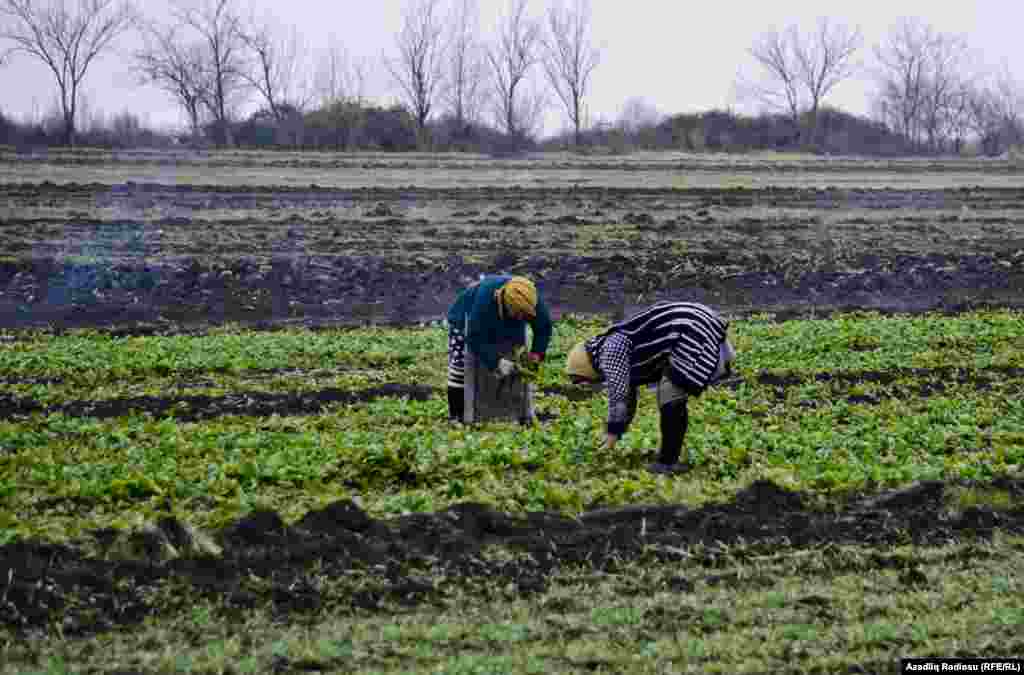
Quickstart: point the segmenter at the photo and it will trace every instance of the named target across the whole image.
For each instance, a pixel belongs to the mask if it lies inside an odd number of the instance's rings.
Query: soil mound
[[[332,594],[333,611],[384,610],[392,601],[406,606],[439,598],[444,586],[486,580],[488,588],[511,590],[522,595],[543,591],[553,570],[573,566],[602,571],[642,556],[713,569],[716,547],[741,543],[775,554],[823,545],[861,545],[879,547],[908,543],[926,545],[989,537],[997,530],[1024,534],[1024,507],[999,511],[979,505],[958,510],[948,497],[960,486],[931,481],[884,493],[851,498],[839,508],[815,509],[810,498],[766,481],[756,481],[727,502],[692,509],[684,505],[638,505],[592,510],[574,518],[552,512],[505,513],[479,503],[461,503],[436,513],[416,513],[388,519],[374,519],[351,500],[337,501],[288,525],[274,511],[258,510],[207,536],[167,517],[135,533],[97,532],[92,546],[21,541],[0,547],[0,625],[19,632],[48,630],[58,621],[65,635],[89,634],[131,624],[174,605],[155,601],[160,589],[175,589],[171,596],[183,604],[196,595],[219,598],[232,607],[272,606],[280,614],[320,612],[325,609],[324,580],[343,585],[342,600]],[[968,486],[1024,495],[1024,479],[1002,479],[990,484]],[[362,572],[375,582],[345,584],[347,579]],[[103,554],[86,554],[98,541]],[[507,552],[503,556],[488,555],[496,547]],[[898,564],[881,555],[879,565]]]

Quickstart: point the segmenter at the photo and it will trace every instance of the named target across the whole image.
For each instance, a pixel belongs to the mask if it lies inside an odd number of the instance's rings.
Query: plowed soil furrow
[[[273,415],[284,416],[317,414],[326,406],[337,404],[350,404],[370,401],[380,398],[408,398],[412,400],[425,400],[435,393],[432,388],[420,385],[385,384],[358,391],[349,391],[333,388],[322,389],[310,392],[296,392],[274,393],[262,391],[237,391],[225,396],[196,395],[176,397],[143,396],[97,400],[79,400],[49,407],[35,401],[0,394],[0,419],[35,414],[61,414],[74,417],[89,417],[99,419],[110,419],[132,414],[148,413],[158,417],[171,416],[180,421],[187,422],[212,419],[228,415],[238,415],[264,417]]]
[[[0,247],[8,254],[0,258],[0,327],[23,327],[136,326],[186,327],[235,321],[250,325],[404,323],[439,319],[459,289],[483,273],[504,271],[532,276],[555,311],[620,314],[654,299],[686,297],[738,312],[770,309],[784,316],[857,308],[907,312],[957,310],[972,306],[1024,307],[1024,189],[980,186],[960,189],[763,188],[755,189],[691,188],[682,190],[584,187],[347,189],[147,184],[65,184],[0,184]]]
[[[375,520],[349,501],[335,502],[289,526],[273,511],[257,511],[214,534],[222,554],[167,558],[165,543],[187,552],[194,533],[170,517],[128,538],[139,558],[91,556],[78,546],[21,542],[0,547],[0,622],[12,631],[32,631],[62,616],[65,635],[86,635],[135,624],[154,612],[174,609],[165,604],[158,609],[149,603],[157,588],[170,586],[178,597],[214,597],[239,608],[269,604],[282,614],[318,615],[329,607],[385,611],[394,600],[408,606],[431,601],[444,593],[430,578],[445,578],[447,588],[484,579],[491,593],[510,588],[523,597],[543,591],[553,572],[574,567],[606,572],[638,558],[687,563],[685,577],[676,578],[679,585],[757,583],[718,572],[729,545],[743,542],[743,555],[799,566],[801,551],[817,551],[819,567],[787,571],[812,576],[890,569],[902,569],[908,584],[920,583],[942,569],[883,553],[845,553],[837,547],[852,545],[880,546],[911,542],[923,546],[989,539],[995,532],[1024,533],[1024,510],[997,512],[981,507],[948,514],[943,501],[950,486],[935,481],[852,501],[836,512],[820,512],[806,506],[806,497],[761,480],[741,492],[731,502],[692,509],[685,506],[633,507],[587,512],[575,518],[543,513],[509,515],[478,504],[460,504],[435,514],[414,514],[387,520]],[[375,584],[345,588],[345,576],[368,565],[376,566]],[[497,545],[526,555],[494,561],[484,556],[484,548]],[[115,550],[119,533],[103,530],[94,534],[101,548]],[[1003,480],[992,486],[1021,496],[1024,483]],[[410,564],[422,570],[414,578],[405,571]],[[333,587],[327,604],[324,582]]]
[[[46,405],[30,399],[0,393],[0,420],[35,414],[60,414],[65,416],[110,419],[132,414],[146,413],[158,417],[169,416],[183,422],[206,420],[232,415],[259,417],[273,415],[284,417],[314,415],[328,405],[361,403],[383,398],[407,398],[420,401],[444,394],[443,390],[427,386],[391,383],[360,390],[345,390],[334,388],[278,393],[256,390],[235,389],[230,395],[218,396],[201,395],[116,397],[97,400],[73,400],[53,405]],[[1009,367],[971,370],[947,368],[821,373],[806,376],[763,373],[752,382],[772,388],[775,401],[787,400],[787,391],[809,382],[830,383],[834,385],[832,394],[827,401],[802,401],[799,406],[807,408],[844,399],[847,403],[874,405],[886,400],[921,399],[940,395],[952,388],[970,387],[977,391],[987,391],[999,387],[1010,395],[1024,391],[1024,369]],[[574,401],[586,400],[600,394],[598,389],[565,385],[543,387],[540,393],[564,396]],[[847,389],[862,383],[885,385],[885,389],[870,393],[843,394]],[[0,384],[9,383],[59,384],[60,380],[0,378]],[[722,384],[735,389],[745,381],[740,378],[734,378]],[[894,382],[905,379],[907,383],[893,386]]]

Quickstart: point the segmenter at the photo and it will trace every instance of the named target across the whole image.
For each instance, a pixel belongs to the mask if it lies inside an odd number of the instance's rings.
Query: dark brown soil
[[[274,393],[259,391],[240,391],[223,396],[194,395],[171,397],[147,396],[73,401],[59,405],[46,406],[30,399],[24,399],[0,393],[0,419],[39,413],[58,413],[70,416],[103,419],[115,418],[130,414],[148,413],[161,417],[171,417],[178,421],[187,422],[210,419],[227,415],[264,416],[290,416],[315,414],[327,405],[360,403],[380,398],[405,398],[422,401],[434,394],[433,388],[421,385],[408,385],[393,383],[356,391],[326,388],[315,391]]]
[[[255,326],[381,323],[407,324],[441,319],[458,291],[482,273],[504,271],[533,276],[556,316],[570,311],[618,315],[660,298],[689,298],[734,312],[772,311],[783,317],[867,308],[887,312],[956,311],[975,306],[1024,307],[1024,190],[1004,188],[933,190],[761,188],[757,189],[628,190],[615,188],[338,190],[147,185],[0,185],[0,197],[32,216],[0,220],[0,239],[8,257],[0,259],[0,328],[110,326],[120,331],[173,330],[232,320]]]
[[[755,482],[728,503],[690,509],[682,505],[592,509],[575,518],[544,512],[506,514],[476,503],[459,504],[436,514],[414,514],[386,520],[372,519],[351,501],[336,502],[287,526],[275,512],[257,511],[216,533],[224,555],[131,561],[91,557],[75,546],[22,542],[0,547],[0,625],[24,636],[60,623],[63,636],[82,636],[137,623],[150,615],[179,609],[153,600],[157,588],[173,588],[183,604],[200,597],[218,598],[236,610],[269,605],[283,617],[315,616],[325,612],[393,611],[394,606],[435,602],[454,591],[452,584],[473,584],[479,594],[500,594],[513,587],[522,596],[544,591],[553,571],[574,567],[611,571],[637,559],[679,561],[692,544],[706,544],[705,553],[691,555],[672,589],[685,594],[699,578],[708,583],[757,583],[757,579],[724,577],[716,572],[722,544],[745,542],[750,555],[836,544],[939,544],[988,538],[996,531],[1024,533],[1024,508],[1004,513],[975,507],[956,515],[948,515],[942,501],[947,486],[935,481],[869,497],[854,497],[841,509],[820,511],[808,506],[808,499],[767,482]],[[908,584],[943,571],[917,567],[915,561],[879,554],[863,563],[868,568],[906,568]],[[374,583],[332,588],[329,598],[321,589],[323,579],[341,580],[353,570],[371,570]],[[179,545],[187,533],[179,523],[168,518],[158,524],[164,538]],[[493,562],[484,555],[484,548],[495,543],[527,554]],[[993,486],[1019,497],[1024,495],[1024,482],[1003,480]],[[102,545],[115,535],[102,530],[94,535]],[[833,566],[817,573],[838,574],[849,571]]]
[[[404,398],[420,401],[445,394],[442,390],[423,385],[387,383],[360,390],[345,390],[331,387],[300,392],[270,392],[255,390],[236,390],[226,395],[198,395],[118,397],[99,400],[74,400],[52,405],[0,392],[0,420],[38,414],[109,419],[134,414],[149,414],[185,422],[213,419],[230,415],[257,417],[275,415],[283,417],[315,414],[328,405],[361,403],[381,398]],[[1010,396],[1024,396],[1024,369],[1013,367],[992,368],[970,373],[951,367],[926,369],[912,368],[884,371],[851,371],[818,373],[811,377],[764,372],[756,377],[757,384],[771,386],[776,400],[786,400],[786,391],[809,380],[832,385],[833,394],[828,401],[844,400],[850,403],[877,404],[884,399],[921,398],[942,394],[950,387],[970,386],[982,392],[999,385]],[[542,387],[540,394],[556,394],[576,401],[589,399],[598,393],[594,388],[568,385]],[[848,389],[862,383],[886,385],[886,389],[870,394],[849,394]],[[722,383],[724,387],[735,388],[743,384],[743,378],[738,376]],[[809,400],[798,403],[805,407],[821,406],[822,402]],[[0,384],[25,381],[0,378]],[[893,384],[905,379],[909,384]],[[550,419],[541,412],[540,420]]]

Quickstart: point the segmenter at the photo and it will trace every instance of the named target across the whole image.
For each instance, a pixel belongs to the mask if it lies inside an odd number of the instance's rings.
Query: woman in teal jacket
[[[533,282],[522,276],[493,275],[486,276],[460,293],[448,313],[449,334],[448,349],[448,384],[449,418],[454,421],[462,421],[464,415],[465,351],[467,347],[477,356],[481,366],[495,372],[501,377],[507,377],[515,373],[515,363],[498,356],[498,345],[523,337],[526,324],[531,325],[533,336],[529,359],[538,362],[543,360],[552,334],[552,325],[549,310],[540,298]]]

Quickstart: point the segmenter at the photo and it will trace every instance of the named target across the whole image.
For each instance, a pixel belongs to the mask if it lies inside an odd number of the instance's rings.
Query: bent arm
[[[543,301],[538,301],[536,309],[536,315],[530,323],[533,332],[532,345],[531,351],[538,354],[542,355],[546,354],[553,332],[551,319],[549,311]]]
[[[608,399],[607,434],[619,437],[623,435],[631,423],[636,408],[635,394],[630,385],[631,357],[631,345],[626,335],[614,334],[606,339],[601,351],[599,367],[605,377]]]

